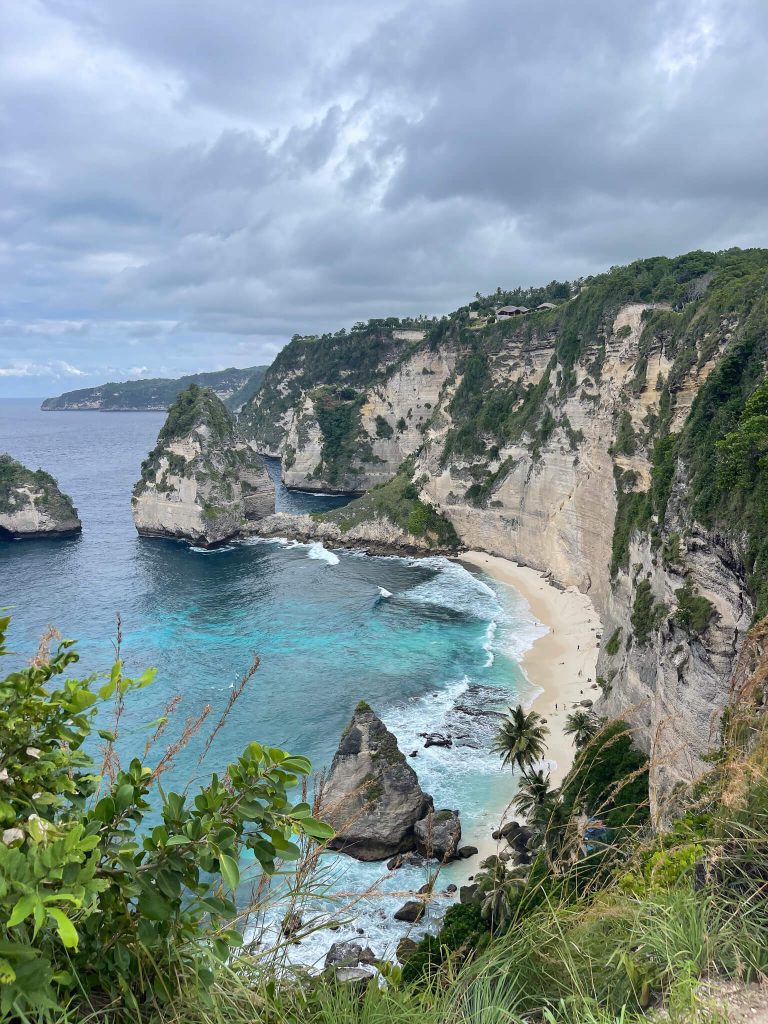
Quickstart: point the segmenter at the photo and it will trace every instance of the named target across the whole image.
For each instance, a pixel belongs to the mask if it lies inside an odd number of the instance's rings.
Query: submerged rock
[[[134,488],[132,504],[134,522],[139,535],[184,539],[197,546],[213,547],[246,532],[249,525],[274,512],[275,502],[274,486],[259,456],[238,436],[232,416],[214,393],[193,384],[177,398],[171,407],[154,449],[142,464],[141,477]]]
[[[32,471],[7,454],[0,454],[0,539],[32,539],[73,536],[81,532],[82,525],[71,499],[60,491],[56,480],[43,470]]]
[[[422,791],[415,773],[398,747],[396,739],[367,704],[361,702],[356,709],[334,757],[324,791],[323,818],[335,828],[336,834],[328,846],[364,861],[381,860],[415,848],[415,825],[432,808],[432,799]]]
[[[426,910],[426,906],[424,902],[419,900],[409,900],[393,915],[395,920],[408,923],[417,923],[424,915]]]
[[[422,868],[428,865],[428,859],[413,850],[405,853],[397,854],[388,861],[386,866],[389,871],[396,870],[402,867],[411,867]]]
[[[423,819],[417,822],[414,829],[416,838],[417,850],[422,856],[436,858],[442,861],[450,860],[455,858],[461,836],[461,827],[458,812],[444,809],[436,812],[431,812]]]

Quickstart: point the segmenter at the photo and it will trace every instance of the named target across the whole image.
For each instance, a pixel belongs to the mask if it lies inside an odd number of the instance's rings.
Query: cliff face
[[[6,454],[0,454],[0,539],[28,539],[72,536],[81,532],[82,525],[70,497],[61,492],[54,478],[42,470],[32,471]]]
[[[696,775],[728,698],[730,671],[754,612],[768,612],[768,545],[764,528],[768,487],[768,399],[748,398],[764,378],[768,348],[768,252],[735,250],[720,254],[692,253],[674,260],[647,260],[588,281],[555,308],[505,322],[482,319],[494,300],[480,300],[480,318],[465,309],[429,327],[424,338],[396,351],[384,345],[369,377],[354,369],[354,429],[346,433],[345,464],[355,469],[330,478],[322,451],[330,429],[318,409],[328,394],[318,373],[298,391],[266,379],[261,401],[268,405],[279,392],[287,405],[268,445],[284,458],[284,478],[292,485],[365,489],[394,471],[396,460],[409,456],[404,468],[423,504],[449,519],[462,542],[552,573],[555,580],[589,593],[605,625],[597,676],[604,693],[599,711],[631,720],[639,744],[653,754],[654,799],[659,805],[675,782]],[[341,511],[356,527],[381,515],[354,503]]]
[[[280,354],[266,375],[263,388],[242,411],[241,426],[257,451],[282,458],[282,480],[288,487],[327,492],[362,492],[393,477],[406,457],[414,453],[422,443],[423,433],[444,384],[455,367],[455,353],[449,346],[434,351],[423,345],[424,330],[399,330],[396,321],[377,321],[356,331],[318,338],[297,338]]]
[[[134,522],[140,535],[184,539],[198,546],[211,547],[248,531],[249,526],[275,511],[274,487],[261,461],[238,435],[231,416],[216,396],[194,385],[176,399],[158,438],[158,444],[142,465],[142,475],[135,488],[132,504]]]

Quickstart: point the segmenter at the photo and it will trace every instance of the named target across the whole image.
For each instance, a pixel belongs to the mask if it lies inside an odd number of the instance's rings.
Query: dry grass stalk
[[[254,655],[251,665],[246,673],[238,684],[232,688],[225,708],[223,713],[208,737],[198,761],[198,765],[200,765],[209,751],[216,736],[225,723],[233,707],[258,669],[260,664],[260,656]]]
[[[152,772],[151,780],[155,781],[161,775],[172,767],[176,756],[190,741],[199,731],[210,713],[212,709],[210,704],[206,704],[198,717],[189,716],[186,721],[180,737],[167,747],[156,767]]]
[[[61,640],[61,635],[57,629],[53,626],[49,625],[41,636],[36,654],[29,662],[29,665],[34,668],[39,668],[50,663],[50,646],[52,642]]]

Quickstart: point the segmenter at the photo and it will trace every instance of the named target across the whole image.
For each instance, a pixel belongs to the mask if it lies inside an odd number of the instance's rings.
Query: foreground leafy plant
[[[193,796],[164,791],[157,782],[162,764],[153,770],[135,758],[126,770],[110,769],[115,764],[113,732],[95,727],[102,705],[152,683],[153,669],[135,680],[125,677],[118,659],[107,681],[59,679],[78,658],[71,641],[63,641],[50,659],[43,648],[29,666],[0,680],[0,1013],[4,1017],[33,1016],[74,1003],[90,1007],[122,1005],[138,1013],[143,1007],[167,1004],[177,994],[181,978],[195,976],[203,993],[213,981],[215,969],[243,940],[233,925],[243,854],[262,873],[273,874],[278,861],[298,858],[297,835],[323,841],[333,835],[331,828],[313,818],[308,803],[292,804],[288,794],[311,769],[309,760],[252,742],[221,778],[217,775]],[[107,778],[98,771],[86,746],[94,731],[107,743]],[[5,655],[9,617],[0,618],[0,656]]]

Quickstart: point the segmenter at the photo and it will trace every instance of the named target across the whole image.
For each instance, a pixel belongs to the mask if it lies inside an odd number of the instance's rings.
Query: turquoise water
[[[244,543],[205,553],[178,543],[137,538],[130,518],[130,490],[164,417],[160,414],[41,413],[32,402],[6,402],[0,412],[0,449],[53,473],[74,499],[85,525],[81,539],[0,544],[0,604],[13,607],[12,645],[20,656],[29,654],[48,622],[79,641],[83,672],[103,671],[111,665],[115,613],[123,618],[123,658],[130,673],[156,665],[158,680],[129,702],[120,743],[123,757],[142,751],[149,722],[160,716],[170,698],[181,695],[175,729],[209,702],[214,722],[256,653],[262,662],[213,745],[202,769],[196,763],[206,735],[197,736],[179,756],[165,784],[182,788],[204,772],[222,769],[246,743],[254,739],[308,755],[317,769],[328,765],[355,703],[365,698],[395,733],[404,752],[419,751],[412,763],[437,807],[460,808],[465,837],[494,825],[488,808],[512,790],[511,780],[488,751],[495,721],[486,712],[531,693],[518,661],[539,630],[518,596],[446,559],[371,558],[355,552],[327,552],[320,546],[272,542]],[[348,933],[362,926],[372,947],[381,954],[404,933],[390,918],[402,898],[375,896],[355,908]],[[336,855],[324,861],[334,888],[358,892],[382,875],[383,865],[364,865]],[[279,492],[282,507],[319,508],[340,501]],[[424,748],[418,732],[447,730],[457,738],[453,749]],[[325,934],[291,950],[292,959],[311,961],[332,941]],[[398,872],[383,887],[400,891],[424,884],[418,872]],[[446,881],[459,878],[465,867],[446,868]]]

